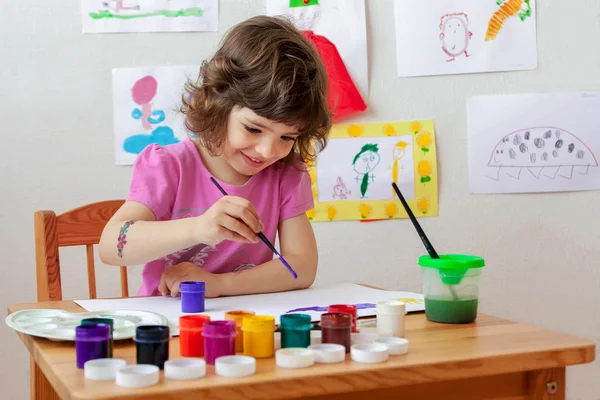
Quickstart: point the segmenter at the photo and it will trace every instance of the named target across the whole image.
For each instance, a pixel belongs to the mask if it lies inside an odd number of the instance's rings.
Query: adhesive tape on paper
[[[305,348],[285,348],[276,351],[276,364],[281,367],[286,368],[305,368],[314,365],[315,361],[315,356],[313,351],[309,349]]]
[[[102,359],[95,359],[85,362],[84,367],[84,377],[89,380],[115,380],[117,370],[126,366],[126,361],[122,359],[108,358]]]
[[[256,372],[256,360],[254,357],[234,355],[236,356],[226,356],[218,357],[215,361],[215,373],[218,375],[228,377],[242,377],[252,375]]]
[[[374,341],[384,345],[388,347],[388,353],[391,355],[400,355],[404,354],[408,352],[408,340],[403,338],[391,337],[385,338],[379,338]]]
[[[325,363],[327,364],[343,362],[346,356],[346,350],[345,346],[339,344],[329,343],[312,344],[307,348],[314,352],[314,358],[317,363]]]
[[[167,360],[164,365],[164,374],[166,378],[178,380],[189,380],[204,377],[206,373],[206,363],[204,359],[198,358],[184,358],[180,359]]]
[[[351,346],[351,356],[352,360],[357,362],[364,363],[378,363],[385,362],[388,358],[388,349],[386,345],[379,343],[371,343],[369,344],[358,344]]]
[[[159,383],[159,366],[148,364],[138,364],[136,365],[126,366],[116,371],[116,384],[123,387],[134,388],[138,388],[151,386]]]

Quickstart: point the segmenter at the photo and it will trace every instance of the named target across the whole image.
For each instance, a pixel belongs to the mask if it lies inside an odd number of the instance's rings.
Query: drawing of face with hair
[[[405,156],[408,143],[404,141],[400,141],[395,144],[393,151],[393,155],[392,176],[393,181],[398,185],[399,169],[399,161]]]
[[[301,30],[313,30],[320,20],[321,12],[321,7],[319,4],[318,0],[290,0],[289,7],[290,5],[290,12],[294,25]]]
[[[342,200],[347,199],[351,193],[351,192],[346,186],[343,181],[341,177],[338,177],[337,180],[336,184],[333,188],[333,193],[332,197],[336,199]]]
[[[371,173],[380,161],[380,156],[378,153],[379,149],[377,144],[365,144],[355,156],[352,163],[354,170],[360,175],[355,178],[357,182],[362,178],[360,187],[362,199],[364,198],[368,188],[369,180],[374,181],[375,176]]]

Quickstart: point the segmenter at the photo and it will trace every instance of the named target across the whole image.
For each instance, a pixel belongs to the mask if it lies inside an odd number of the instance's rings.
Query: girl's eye
[[[246,125],[244,125],[245,129],[249,132],[253,134],[261,133],[261,130],[256,128],[251,127]]]
[[[281,138],[285,141],[294,141],[297,139],[294,137],[284,136]]]

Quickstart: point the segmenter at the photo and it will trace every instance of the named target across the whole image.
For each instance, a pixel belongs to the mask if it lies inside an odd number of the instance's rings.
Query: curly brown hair
[[[290,163],[298,156],[306,163],[314,161],[316,154],[327,145],[326,139],[332,123],[327,101],[327,80],[326,71],[321,59],[314,47],[289,21],[280,17],[256,16],[236,25],[224,37],[219,48],[212,58],[202,63],[197,81],[186,83],[181,110],[185,117],[185,126],[191,132],[197,135],[200,142],[212,155],[216,155],[225,141],[229,114],[234,107],[239,106],[248,108],[261,117],[295,127],[301,135],[296,139],[292,152],[281,161]]]

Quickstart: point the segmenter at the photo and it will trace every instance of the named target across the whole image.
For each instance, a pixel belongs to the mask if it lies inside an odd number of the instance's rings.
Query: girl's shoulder
[[[186,164],[194,162],[197,157],[195,146],[191,140],[186,139],[177,143],[164,146],[157,144],[153,144],[146,146],[136,158],[135,165],[140,166],[156,167],[165,166],[170,166]]]

